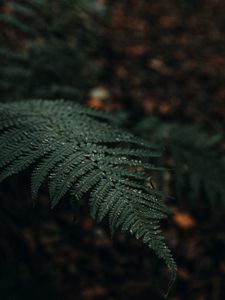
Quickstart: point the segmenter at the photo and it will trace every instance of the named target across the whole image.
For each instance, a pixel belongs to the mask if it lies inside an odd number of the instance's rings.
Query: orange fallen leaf
[[[169,102],[165,102],[165,101],[161,103],[160,103],[158,107],[158,111],[162,114],[167,114],[173,112],[173,105]]]
[[[190,229],[196,226],[196,222],[193,217],[189,214],[187,213],[181,212],[175,209],[175,213],[173,217],[173,220],[177,226],[185,230]]]
[[[160,71],[165,66],[163,61],[162,60],[157,58],[154,58],[149,61],[149,66],[153,69],[157,71]]]
[[[110,96],[109,91],[105,88],[101,86],[97,86],[99,87],[96,87],[90,91],[90,95],[88,100],[87,101],[87,105],[92,108],[103,110],[106,110],[106,105],[110,98]]]
[[[104,110],[104,108],[105,108],[102,100],[94,97],[93,97],[89,99],[88,98],[87,104],[89,107],[97,109]]]

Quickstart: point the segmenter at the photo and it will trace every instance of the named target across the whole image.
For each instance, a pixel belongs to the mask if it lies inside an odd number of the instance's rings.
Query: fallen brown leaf
[[[191,229],[192,228],[196,226],[196,222],[192,216],[190,214],[178,211],[179,210],[175,210],[175,213],[173,217],[173,220],[177,226],[185,230]]]

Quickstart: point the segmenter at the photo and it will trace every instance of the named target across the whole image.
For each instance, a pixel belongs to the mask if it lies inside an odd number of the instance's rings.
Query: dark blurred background
[[[160,0],[156,1],[112,0],[0,0],[0,91],[1,101],[18,101],[26,99],[70,99],[101,110],[117,113],[121,111],[125,112],[120,125],[138,135],[162,145],[164,152],[162,163],[168,167],[168,171],[151,178],[153,184],[165,190],[165,202],[175,213],[162,225],[166,238],[178,265],[177,281],[167,299],[225,300],[225,239],[224,228],[225,206],[225,146],[224,139],[225,117],[225,2],[221,0]],[[33,208],[30,197],[28,172],[5,181],[0,188],[0,299],[7,300],[47,299],[118,300],[162,299],[168,283],[169,274],[164,265],[155,258],[151,251],[139,242],[119,232],[111,239],[106,224],[95,225],[88,215],[88,207],[75,216],[66,201],[53,210],[49,208],[48,195],[44,185],[37,206]]]

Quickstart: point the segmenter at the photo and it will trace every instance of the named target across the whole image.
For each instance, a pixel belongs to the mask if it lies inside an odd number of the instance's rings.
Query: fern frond
[[[106,120],[96,113],[79,105],[61,101],[48,101],[35,100],[23,102],[6,104],[0,104],[0,180],[1,180],[30,166],[34,166],[31,183],[32,197],[36,199],[40,187],[45,179],[49,178],[50,203],[54,207],[67,192],[78,200],[84,198],[86,194],[90,195],[90,212],[93,218],[100,222],[108,215],[109,225],[112,233],[118,228],[124,231],[128,231],[152,248],[158,256],[164,260],[172,272],[173,280],[176,272],[176,266],[169,250],[166,245],[159,227],[159,221],[167,215],[169,210],[161,201],[157,191],[145,185],[145,180],[148,176],[151,169],[157,169],[153,163],[155,158],[160,156],[156,146],[144,141],[109,124]],[[141,168],[130,168],[137,165]]]
[[[149,139],[166,146],[169,151],[169,154],[174,161],[175,177],[175,183],[177,198],[180,199],[185,187],[189,185],[190,197],[189,197],[191,205],[198,199],[200,192],[204,191],[204,196],[210,200],[212,206],[219,202],[224,204],[225,194],[225,165],[224,152],[220,146],[223,138],[221,134],[218,133],[210,134],[206,132],[196,124],[182,124],[174,122],[166,122],[154,117],[148,117],[140,122],[135,131],[138,133],[144,133],[145,139],[148,135],[148,139]]]

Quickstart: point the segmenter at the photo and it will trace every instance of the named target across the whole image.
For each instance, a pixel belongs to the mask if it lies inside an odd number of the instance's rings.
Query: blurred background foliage
[[[225,283],[225,238],[224,234],[225,168],[224,144],[225,112],[225,41],[224,37],[225,5],[223,0],[186,1],[182,0],[135,1],[87,0],[1,0],[0,5],[0,93],[2,102],[33,98],[54,99],[63,98],[81,102],[94,108],[115,112],[124,111],[126,115],[120,120],[124,127],[146,138],[161,144],[164,149],[163,163],[168,167],[168,172],[150,177],[152,184],[161,186],[165,192],[165,200],[175,213],[164,226],[164,231],[178,263],[178,281],[169,299],[221,300],[225,298],[223,287]],[[1,186],[0,194],[1,198],[0,211],[2,222],[0,244],[0,299],[86,299],[150,299],[162,299],[162,289],[168,277],[166,271],[139,242],[119,234],[112,241],[103,227],[95,226],[87,216],[86,210],[82,212],[83,217],[75,220],[66,203],[53,211],[49,211],[48,198],[44,187],[39,205],[33,210],[30,203],[28,175],[19,178],[15,176]]]
[[[0,78],[1,82],[1,94],[3,99],[42,98],[70,98],[81,99],[84,95],[86,90],[93,86],[98,73],[98,69],[88,56],[92,56],[97,51],[98,35],[102,29],[96,25],[95,18],[101,18],[102,13],[101,8],[89,1],[54,1],[37,0],[33,1],[4,1],[2,7],[2,12],[0,17],[2,46],[0,54],[1,70]]]

